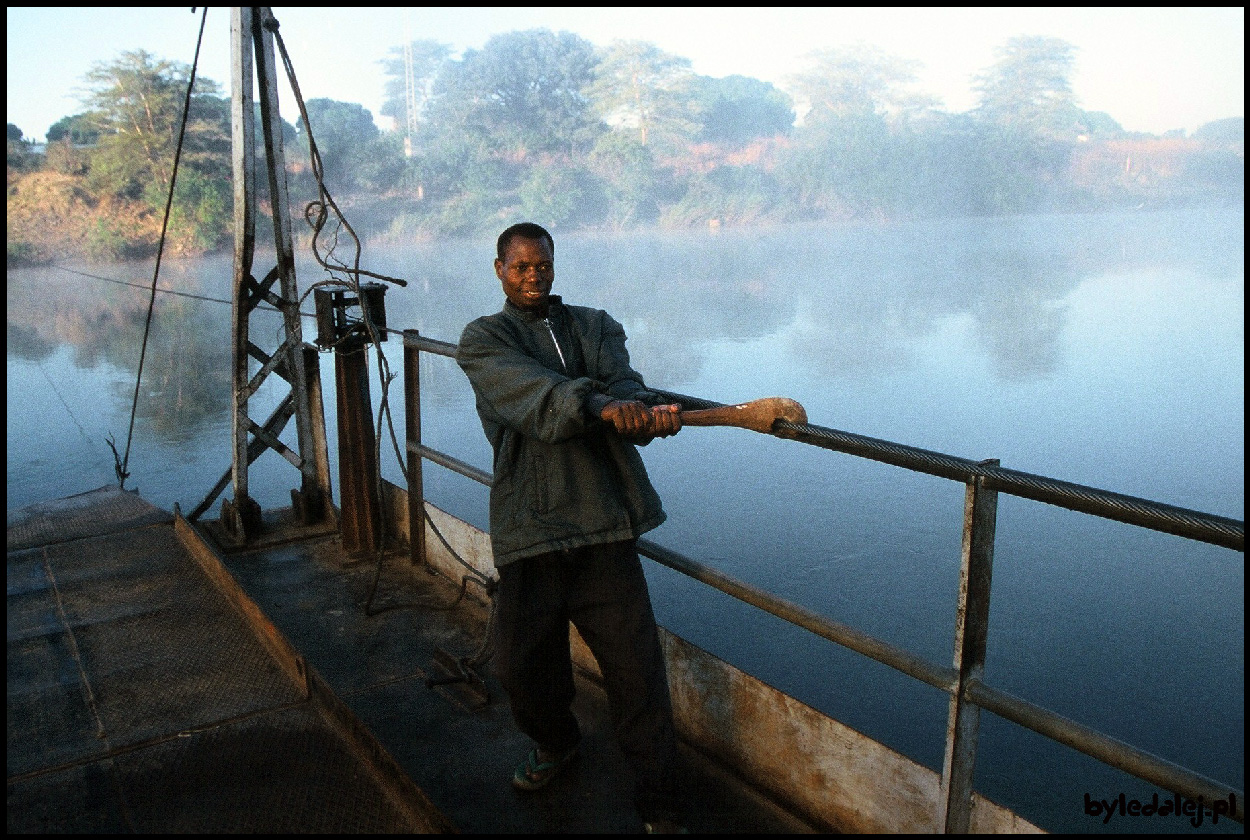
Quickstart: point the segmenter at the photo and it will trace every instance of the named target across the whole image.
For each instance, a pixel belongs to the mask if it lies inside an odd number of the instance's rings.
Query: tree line
[[[359,104],[317,98],[305,103],[327,186],[342,206],[381,209],[362,227],[375,236],[426,238],[490,231],[518,218],[536,219],[554,229],[767,224],[817,220],[888,219],[1235,203],[1244,201],[1244,120],[1239,117],[1207,124],[1192,137],[1130,134],[1107,113],[1082,111],[1070,90],[1076,49],[1060,39],[1027,36],[1011,39],[996,52],[996,61],[973,80],[978,104],[967,113],[950,113],[913,89],[917,65],[865,46],[820,52],[782,88],[745,76],[714,78],[694,74],[689,60],[642,41],[618,41],[601,48],[574,34],[540,29],[502,34],[454,59],[449,45],[426,40],[392,48],[380,61],[388,78],[381,115],[393,119],[394,130],[379,130],[371,114]],[[15,126],[9,125],[9,172],[41,168],[75,176],[92,198],[163,207],[189,68],[137,50],[96,66],[87,77],[86,111],[62,119],[48,130],[45,156],[29,155]],[[215,82],[196,79],[172,221],[192,248],[213,249],[228,240],[231,214],[229,101]],[[308,159],[308,128],[299,117],[283,126],[293,203],[316,194]]]

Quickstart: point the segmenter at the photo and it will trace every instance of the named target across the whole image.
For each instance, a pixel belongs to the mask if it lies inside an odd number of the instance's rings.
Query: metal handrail
[[[1146,781],[1196,800],[1201,796],[1205,802],[1226,799],[1231,792],[1237,796],[1237,813],[1228,815],[1242,822],[1243,792],[1134,747],[1038,705],[990,687],[977,678],[966,683],[962,699]],[[715,589],[950,694],[956,690],[958,674],[954,668],[938,666],[911,653],[724,574],[645,539],[638,540],[639,552],[660,564],[698,580]]]
[[[774,427],[777,436],[964,483],[984,478],[989,489],[1069,509],[1233,549],[1244,552],[1244,521],[1237,520],[1043,476],[1004,468],[988,462],[981,462],[812,424],[778,421]],[[658,394],[686,406],[702,408],[721,404],[673,392],[656,390]]]
[[[967,829],[971,803],[970,766],[961,769],[968,775],[966,789],[952,791],[950,779],[956,714],[964,703],[986,710],[1151,783],[1191,799],[1213,802],[1235,796],[1235,808],[1227,816],[1244,824],[1244,793],[1059,715],[1047,709],[988,686],[981,679],[983,660],[959,667],[942,667],[844,624],[836,622],[645,539],[638,540],[639,552],[655,561],[828,640],[848,648],[952,695],[952,707],[943,793],[964,801],[943,820],[945,829]],[[772,433],[777,436],[961,482],[991,496],[1001,492],[1244,552],[1244,522],[1060,480],[1003,468],[993,461],[980,462],[806,423],[776,422]],[[410,439],[408,451],[489,486],[490,474]],[[457,345],[422,337],[414,329],[404,332],[405,351],[423,351],[454,358]],[[723,403],[657,389],[655,393],[689,408],[716,407]],[[420,406],[416,372],[410,373],[409,411]],[[965,570],[968,574],[970,545],[975,535],[965,532]],[[988,588],[989,558],[985,558],[986,568],[978,570]],[[975,760],[975,743],[966,756],[968,762]],[[992,508],[989,538],[992,544]]]

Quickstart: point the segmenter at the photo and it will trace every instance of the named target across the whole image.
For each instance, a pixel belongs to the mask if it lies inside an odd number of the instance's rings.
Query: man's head
[[[544,228],[537,224],[529,222],[521,222],[513,225],[504,230],[497,239],[497,256],[498,260],[504,260],[507,247],[513,238],[519,237],[533,239],[545,240],[554,255],[554,241],[550,233]]]
[[[507,299],[520,309],[545,315],[554,278],[554,242],[550,234],[541,226],[531,223],[520,223],[505,230],[497,239],[497,257],[493,265]]]

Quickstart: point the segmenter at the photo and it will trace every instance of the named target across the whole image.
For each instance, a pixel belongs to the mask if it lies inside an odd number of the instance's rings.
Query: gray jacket
[[[564,304],[553,295],[546,320],[506,302],[502,312],[473,320],[462,332],[456,358],[472,384],[483,429],[494,450],[494,480],[490,495],[490,527],[495,566],[551,551],[634,538],[664,522],[665,517],[658,494],[652,486],[635,445],[598,418],[603,407],[612,399],[640,399],[651,404],[657,401],[629,364],[624,327],[602,310]]]

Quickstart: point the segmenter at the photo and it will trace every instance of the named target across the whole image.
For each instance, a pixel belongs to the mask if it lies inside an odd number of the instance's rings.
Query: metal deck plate
[[[446,830],[451,824],[374,763],[357,736],[365,727],[344,725],[342,710],[333,711],[270,652],[256,628],[184,550],[170,524],[125,527],[154,517],[117,494],[99,494],[100,508],[79,502],[24,518],[50,543],[8,553],[7,764],[9,833],[145,832],[177,833],[276,832],[404,832]],[[80,539],[67,534],[115,529]]]

